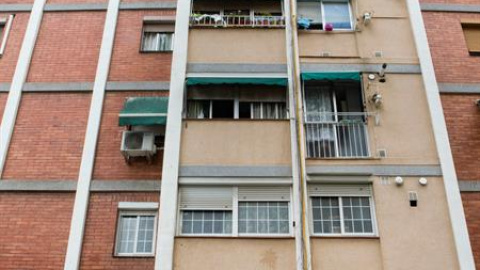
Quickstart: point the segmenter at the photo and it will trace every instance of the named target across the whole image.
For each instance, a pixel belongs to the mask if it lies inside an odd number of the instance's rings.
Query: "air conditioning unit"
[[[152,158],[156,153],[155,137],[153,132],[135,131],[123,131],[121,149],[121,151],[125,158],[128,163],[131,157],[146,157],[149,162],[151,162]]]

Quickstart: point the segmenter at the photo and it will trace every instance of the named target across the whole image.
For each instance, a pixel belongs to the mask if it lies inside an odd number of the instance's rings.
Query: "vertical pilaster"
[[[189,20],[191,4],[191,0],[179,0],[177,6],[175,33],[175,41],[172,62],[170,85],[170,93],[168,109],[168,119],[166,127],[166,132],[164,153],[162,175],[162,179],[159,214],[159,223],[157,237],[155,268],[157,270],[169,270],[173,269],[174,250],[174,242],[177,213],[178,181],[182,119],[182,114],[184,99],[188,46]]]
[[[92,96],[92,100],[90,108],[82,156],[71,224],[64,269],[69,270],[79,269],[84,231],[88,206],[91,182],[98,136],[100,125],[106,85],[109,71],[118,14],[120,0],[109,0],[101,46]]]
[[[43,16],[43,11],[46,1],[47,0],[35,0],[32,9],[20,52],[17,63],[4,111],[4,113],[0,127],[0,178],[2,176],[8,152],[11,139],[14,129],[22,94],[22,90],[27,78],[31,60]]]
[[[443,180],[445,188],[450,217],[460,269],[465,270],[474,270],[475,266],[468,233],[459,187],[450,146],[446,124],[435,74],[424,23],[420,7],[418,0],[407,0],[407,4],[418,57],[419,57],[422,73],[432,124],[437,151],[439,157],[443,175]]]

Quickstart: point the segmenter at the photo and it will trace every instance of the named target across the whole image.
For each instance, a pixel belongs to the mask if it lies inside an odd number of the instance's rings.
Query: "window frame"
[[[154,257],[155,253],[157,233],[158,219],[158,210],[145,210],[123,209],[119,209],[118,211],[115,237],[114,252],[114,257]],[[136,252],[138,236],[139,216],[154,216],[153,234],[152,241],[152,251],[147,253],[145,252]],[[125,216],[137,216],[137,225],[135,233],[134,252],[130,253],[123,252],[119,252],[120,245],[121,241],[122,231],[122,224],[121,219]]]
[[[349,29],[339,28],[341,29],[335,28],[333,28],[333,31],[353,31],[355,28],[355,21],[353,18],[353,14],[351,0],[348,0],[344,2],[342,0],[341,2],[337,1],[322,0],[321,3],[321,7],[322,27],[324,32],[325,30],[325,26],[327,22],[325,20],[325,11],[324,4],[327,3],[347,3],[349,13],[350,27]]]
[[[0,19],[4,19],[0,23],[1,27],[3,28],[1,33],[0,31],[0,58],[4,55],[7,44],[8,39],[12,26],[15,15],[11,14],[6,17],[0,17]]]
[[[322,196],[314,195],[309,195],[309,218],[310,220],[309,224],[311,227],[310,232],[312,236],[323,237],[378,237],[378,230],[376,218],[376,213],[373,195],[357,195],[353,194],[345,195],[338,194],[338,195],[333,194],[331,195],[320,195]],[[343,198],[347,197],[354,197],[367,198],[369,199],[371,219],[372,221],[372,233],[351,233],[345,232],[345,219],[343,213]],[[316,233],[314,230],[313,205],[313,198],[321,198],[323,197],[333,197],[338,198],[339,204],[340,225],[341,229],[341,233]]]
[[[234,186],[232,189],[232,205],[231,209],[223,208],[217,208],[201,209],[203,208],[182,209],[180,205],[180,199],[178,200],[177,215],[178,216],[176,230],[176,235],[182,237],[211,238],[289,238],[294,237],[295,229],[293,225],[293,200],[292,187],[289,185],[289,195],[288,200],[262,200],[258,201],[248,200],[243,200],[239,198],[238,190],[239,186]],[[239,226],[239,202],[286,202],[288,205],[289,233],[276,233],[272,234],[264,233],[239,233],[238,224]],[[229,234],[186,234],[182,233],[183,219],[183,210],[189,211],[193,210],[206,211],[214,210],[232,211],[232,232]]]
[[[141,43],[140,46],[140,53],[146,53],[144,54],[155,53],[173,53],[175,41],[175,33],[174,31],[170,31],[146,32],[145,29],[145,24],[142,29]],[[170,34],[172,35],[172,39],[171,50],[146,50],[144,49],[144,45],[146,34],[147,33],[166,34]]]
[[[464,38],[465,44],[465,46],[470,57],[471,56],[476,57],[480,56],[480,49],[475,50],[468,45],[472,44],[470,43],[467,37],[466,30],[469,28],[474,28],[476,32],[477,31],[478,31],[478,35],[480,35],[480,21],[476,22],[464,21],[461,22],[462,33]]]

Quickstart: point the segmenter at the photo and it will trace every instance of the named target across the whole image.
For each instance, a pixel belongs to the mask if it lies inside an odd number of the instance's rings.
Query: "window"
[[[141,50],[143,52],[169,52],[173,51],[174,39],[174,24],[167,24],[161,21],[152,21],[148,23],[144,23],[142,39]]]
[[[3,55],[6,48],[8,38],[11,27],[13,22],[14,16],[15,15],[11,15],[7,17],[0,17],[0,56],[2,56]]]
[[[144,34],[142,47],[142,51],[145,52],[154,52],[169,51],[173,51],[173,47],[174,33],[158,32],[146,32]]]
[[[302,21],[301,26],[306,29],[316,29],[325,30],[326,24],[331,24],[334,30],[352,30],[353,28],[351,9],[349,1],[326,1],[319,1],[321,2],[313,1],[298,2],[298,11],[299,17]]]
[[[213,234],[232,234],[232,211],[218,211],[186,210],[182,212],[182,234]]]
[[[366,114],[363,108],[363,97],[360,82],[347,80],[336,80],[334,81],[322,81],[306,82],[304,86],[307,156],[311,158],[334,158],[339,157],[350,158],[369,157],[368,136],[366,122]]]
[[[311,199],[311,212],[313,227],[313,233],[321,235],[375,235],[375,226],[373,205],[370,185],[336,186],[338,185],[320,185],[322,186],[309,187],[309,191]]]
[[[184,187],[180,189],[180,199],[181,221],[179,221],[179,230],[182,235],[205,235],[203,236],[246,235],[250,236],[261,235],[282,236],[291,234],[290,209],[290,187],[285,187]],[[234,198],[239,198],[234,202]]]
[[[480,56],[480,23],[462,23],[462,26],[467,46],[470,55]]]
[[[239,202],[239,215],[238,222],[239,220],[238,229],[240,234],[289,234],[289,207],[288,202]]]
[[[156,223],[156,212],[142,212],[122,211],[119,216],[116,249],[116,255],[123,256],[151,256],[154,252],[154,239]]]
[[[286,119],[287,117],[286,102],[239,102],[239,118],[256,119]]]
[[[186,115],[188,119],[232,119],[236,118],[245,119],[286,119],[287,115],[286,102],[246,102],[234,100],[187,100],[187,111]],[[238,108],[234,105],[237,101],[239,103]],[[238,118],[234,116],[238,114]]]

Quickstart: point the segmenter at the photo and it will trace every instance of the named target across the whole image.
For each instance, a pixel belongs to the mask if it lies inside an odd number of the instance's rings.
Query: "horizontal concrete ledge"
[[[301,72],[340,72],[344,71],[363,72],[380,72],[382,64],[354,64],[332,63],[301,63]],[[389,64],[386,69],[386,73],[397,74],[421,74],[421,70],[420,65],[412,64]]]
[[[292,178],[284,177],[285,178],[265,177],[179,177],[179,185],[292,185]]]
[[[480,180],[460,180],[458,181],[459,185],[459,188],[461,192],[480,192]]]
[[[334,166],[307,166],[307,174],[312,175],[364,175],[387,176],[442,176],[441,166],[437,165],[355,165],[351,166],[347,165],[338,165]]]
[[[80,11],[107,11],[107,3],[74,3],[72,4],[46,4],[44,8],[44,12],[57,12]],[[177,3],[174,1],[161,1],[157,2],[147,2],[125,3],[120,3],[120,10],[153,10],[172,9],[176,9]],[[33,4],[0,4],[0,12],[30,12],[32,8]]]
[[[179,174],[182,177],[292,177],[292,168],[289,166],[181,166]]]
[[[440,93],[464,94],[480,94],[480,83],[467,84],[457,83],[439,83],[439,89]]]
[[[189,63],[187,66],[187,73],[280,73],[287,74],[287,68],[286,64],[236,64],[214,63]]]
[[[0,180],[0,191],[18,191],[16,192],[25,191],[52,192],[76,192],[77,182],[74,180],[63,180],[59,181],[41,180]]]
[[[161,187],[161,180],[93,180],[89,191],[96,192],[118,192],[122,191],[127,192],[156,192],[160,191]]]
[[[61,180],[57,181],[45,180],[0,180],[0,191],[25,192],[75,192],[77,187],[77,181],[73,180]],[[161,181],[149,180],[93,180],[90,189],[93,192],[156,192],[160,191]]]
[[[33,5],[31,4],[0,4],[0,12],[30,12],[32,8]]]
[[[168,91],[170,86],[168,85],[170,85],[168,81],[147,81],[143,82],[108,82],[106,88],[107,91],[129,91],[133,90],[152,91]]]
[[[453,12],[472,13],[480,13],[480,5],[458,4],[451,4],[429,3],[421,3],[421,10],[425,12],[425,11],[436,12]]]
[[[93,82],[67,82],[65,83],[26,83],[23,89],[24,92],[82,92],[84,91],[91,92],[93,88]],[[140,81],[138,82],[108,82],[106,88],[107,91],[169,91],[169,81]],[[0,92],[8,92],[10,87],[10,83],[0,83]]]

